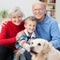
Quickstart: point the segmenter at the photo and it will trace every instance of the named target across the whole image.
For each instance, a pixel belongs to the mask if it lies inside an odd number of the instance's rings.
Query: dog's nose
[[[34,47],[30,47],[30,50],[34,50]]]

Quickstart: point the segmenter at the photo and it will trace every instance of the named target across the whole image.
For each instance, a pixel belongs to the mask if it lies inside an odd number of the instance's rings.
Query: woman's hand
[[[10,20],[6,20],[2,22],[1,25],[1,26],[5,26]]]

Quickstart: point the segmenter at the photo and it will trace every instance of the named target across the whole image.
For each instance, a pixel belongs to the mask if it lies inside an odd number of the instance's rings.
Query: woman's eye
[[[17,17],[12,17],[15,18]]]

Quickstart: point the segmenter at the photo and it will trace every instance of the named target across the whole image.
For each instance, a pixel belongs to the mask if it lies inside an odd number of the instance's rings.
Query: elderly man
[[[37,21],[37,27],[36,27],[36,31],[35,32],[36,32],[36,36],[37,38],[42,38],[48,40],[55,48],[59,48],[60,47],[60,32],[59,31],[58,25],[55,19],[52,18],[46,14],[46,7],[44,3],[39,1],[34,3],[32,7],[32,11],[33,11],[34,16],[36,18]],[[25,53],[25,56],[27,57],[28,60],[31,58],[28,57],[29,54]],[[21,33],[21,32],[20,32]],[[21,35],[21,34],[20,34]]]
[[[55,19],[52,18],[46,14],[46,7],[44,3],[39,1],[33,4],[32,9],[34,16],[37,20],[36,34],[37,39],[38,38],[42,38],[48,40],[51,44],[52,42],[52,44],[55,48],[59,48],[60,46],[60,34],[59,30],[58,25]]]

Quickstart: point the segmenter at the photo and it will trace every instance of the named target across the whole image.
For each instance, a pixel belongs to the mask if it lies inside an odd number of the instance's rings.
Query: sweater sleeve
[[[16,41],[16,37],[8,38],[7,36],[8,32],[6,24],[5,26],[2,26],[2,29],[0,35],[0,45],[7,45],[13,43],[17,42]]]
[[[52,38],[51,42],[55,48],[60,48],[60,32],[58,27],[57,22],[54,22],[51,27],[51,34]]]
[[[0,41],[0,45],[6,45],[11,44],[16,42],[16,38],[14,36],[13,38],[5,39],[1,39]]]

